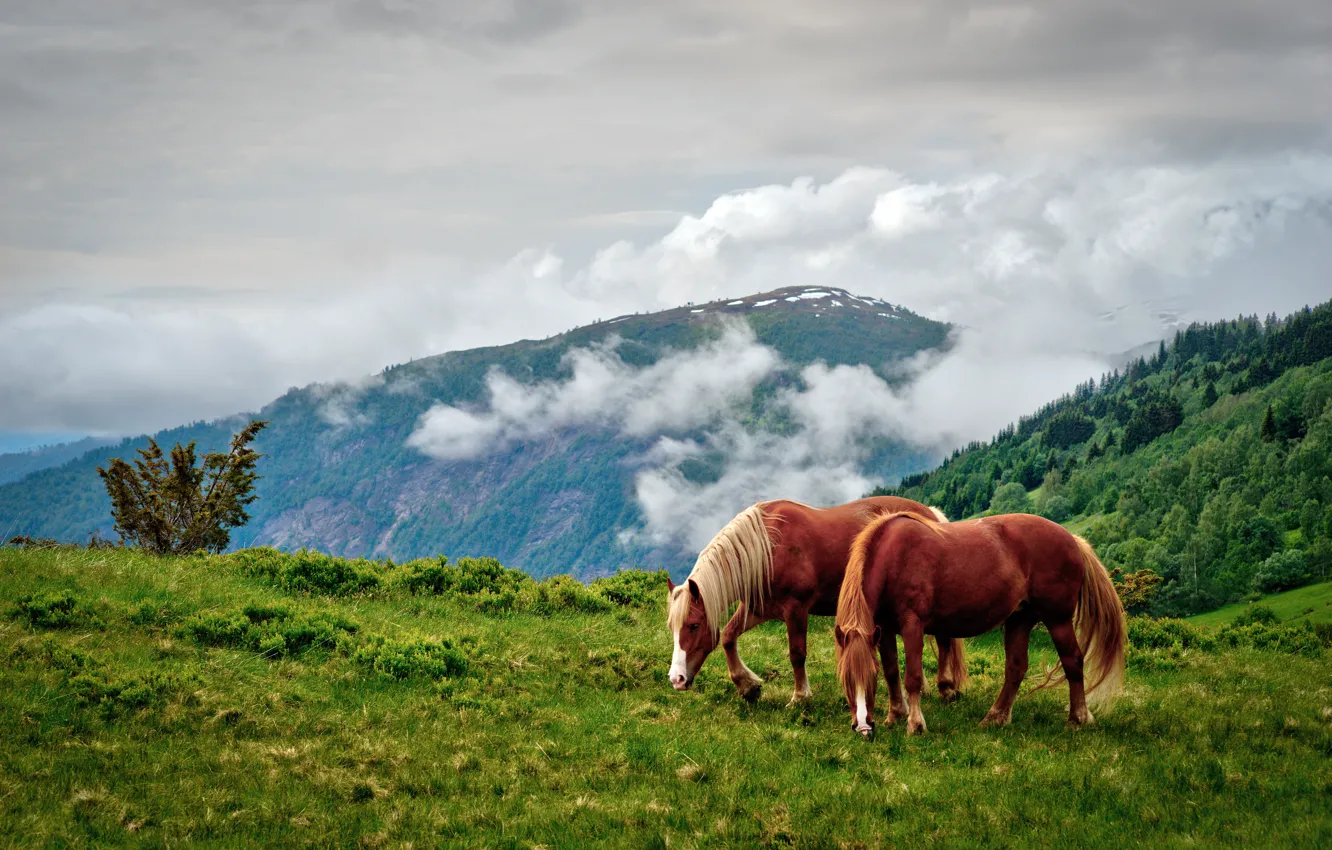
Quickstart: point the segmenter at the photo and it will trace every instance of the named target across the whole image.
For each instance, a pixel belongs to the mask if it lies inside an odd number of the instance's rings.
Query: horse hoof
[[[939,692],[940,701],[943,703],[951,703],[957,701],[961,695],[957,690],[949,688],[950,689],[944,689]]]
[[[809,693],[802,694],[798,693],[793,695],[787,704],[788,709],[798,707],[809,701],[813,695]]]
[[[979,724],[980,728],[998,728],[1006,726],[1010,724],[1010,718],[996,715],[987,714]]]
[[[762,686],[757,684],[746,690],[741,692],[742,698],[748,703],[752,705],[760,699],[762,692]]]

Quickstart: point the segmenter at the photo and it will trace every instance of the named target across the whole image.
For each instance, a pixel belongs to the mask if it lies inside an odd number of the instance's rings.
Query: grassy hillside
[[[1165,579],[1152,607],[1156,614],[1187,615],[1332,576],[1332,303],[1279,320],[1252,318],[1188,328],[1151,358],[1134,361],[1124,373],[1105,374],[1003,431],[992,440],[962,449],[935,471],[909,476],[889,492],[944,506],[951,516],[1033,511],[1067,524],[1093,541],[1108,565],[1130,572],[1149,568]]]
[[[820,359],[831,364],[865,362],[890,377],[889,363],[924,349],[946,346],[949,327],[873,299],[857,299],[839,291],[796,288],[729,301],[607,320],[544,340],[450,353],[388,368],[358,388],[315,385],[291,390],[256,413],[271,422],[255,445],[264,454],[251,522],[232,536],[234,545],[271,545],[293,550],[305,546],[340,555],[409,558],[443,553],[495,555],[538,576],[569,572],[584,576],[607,574],[623,564],[685,568],[688,562],[679,552],[624,549],[617,535],[641,522],[633,489],[634,461],[651,447],[653,435],[629,438],[610,428],[576,427],[519,443],[474,461],[437,461],[406,445],[422,414],[437,402],[458,405],[485,402],[487,371],[495,367],[523,384],[568,377],[565,353],[618,335],[623,341],[616,351],[627,364],[644,367],[670,351],[691,348],[720,335],[719,317],[748,321],[758,339],[796,366]],[[132,457],[142,439],[98,449],[76,460],[0,486],[0,541],[17,534],[82,542],[93,530],[112,537],[109,503],[95,468],[111,457]],[[156,435],[164,445],[197,440],[201,452],[223,448],[237,421],[187,425]],[[927,464],[925,453],[897,444],[878,447],[871,472],[889,479]],[[752,425],[766,426],[764,402],[799,376],[784,372],[761,384],[753,396]]]
[[[1127,695],[1088,730],[1065,730],[1063,691],[1022,695],[1011,728],[985,732],[975,726],[996,693],[1003,662],[993,637],[972,641],[970,691],[954,706],[926,699],[929,735],[911,739],[889,728],[868,744],[853,734],[833,677],[828,621],[812,624],[809,665],[815,696],[804,708],[785,707],[790,685],[784,634],[771,623],[745,637],[742,652],[770,683],[753,708],[735,698],[720,658],[709,659],[693,693],[675,694],[664,679],[669,657],[660,574],[626,576],[588,588],[556,579],[537,585],[490,562],[389,564],[245,552],[226,557],[155,560],[125,551],[0,549],[0,844],[15,846],[162,845],[360,847],[731,847],[1026,846],[1031,844],[1325,846],[1332,841],[1332,678],[1322,645],[1253,626],[1230,641],[1184,626],[1142,621],[1133,626]],[[1051,655],[1038,641],[1033,671]]]
[[[1266,597],[1254,602],[1231,605],[1189,618],[1195,624],[1212,627],[1221,626],[1232,622],[1257,606],[1269,607],[1281,622],[1291,622],[1332,623],[1332,582],[1325,582]]]

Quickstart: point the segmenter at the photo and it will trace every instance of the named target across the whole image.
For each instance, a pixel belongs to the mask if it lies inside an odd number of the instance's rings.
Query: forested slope
[[[1154,613],[1180,615],[1205,611],[1254,593],[1279,590],[1327,577],[1332,566],[1332,347],[1331,302],[1281,319],[1272,316],[1189,326],[1151,357],[1134,360],[1125,371],[1102,375],[1004,430],[991,441],[960,449],[936,470],[904,478],[899,487],[880,490],[940,505],[954,518],[1031,509],[1089,536],[1109,565],[1129,572],[1150,568],[1165,580],[1152,605]]]

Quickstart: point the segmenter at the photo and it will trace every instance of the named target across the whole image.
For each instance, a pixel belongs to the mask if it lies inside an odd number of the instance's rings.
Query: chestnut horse
[[[871,738],[877,673],[873,646],[896,645],[895,632],[901,632],[906,656],[906,704],[890,676],[891,724],[906,715],[908,735],[927,730],[920,708],[923,637],[928,634],[941,639],[977,636],[1003,623],[1006,660],[1004,685],[981,725],[1005,725],[1010,721],[1012,704],[1027,670],[1029,633],[1038,621],[1046,624],[1070,688],[1069,724],[1081,725],[1092,720],[1085,701],[1089,693],[1098,705],[1107,705],[1122,688],[1126,631],[1124,612],[1110,578],[1088,542],[1043,517],[1024,514],[998,515],[943,525],[922,520],[913,513],[894,513],[874,519],[855,539],[839,598],[834,633],[837,645],[838,673],[851,708],[853,729]],[[1057,682],[1053,667],[1039,688]],[[1088,685],[1084,690],[1084,662]]]
[[[805,671],[808,616],[835,614],[838,594],[853,540],[871,519],[884,513],[911,512],[929,522],[948,522],[942,512],[913,501],[895,497],[872,497],[829,508],[816,508],[786,500],[762,502],[749,507],[728,523],[700,554],[688,579],[680,587],[670,583],[668,622],[675,641],[669,680],[678,691],[689,688],[703,662],[721,640],[730,677],[743,697],[752,702],[760,697],[762,680],[742,662],[735,644],[742,633],[768,620],[779,619],[787,624],[789,652],[794,678],[793,703],[811,695]],[[967,678],[961,640],[940,644],[938,686],[942,698],[951,700]],[[885,657],[885,669],[896,675],[896,643],[890,658]],[[718,627],[733,603],[739,606],[723,629]]]

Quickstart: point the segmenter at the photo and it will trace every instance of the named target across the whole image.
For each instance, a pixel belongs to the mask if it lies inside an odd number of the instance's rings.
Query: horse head
[[[881,635],[881,629],[876,625],[872,632],[859,628],[844,629],[840,625],[835,627],[834,634],[837,650],[837,668],[851,711],[853,729],[869,740],[874,736],[874,709],[879,667],[876,651]]]
[[[677,586],[668,580],[669,592],[668,625],[673,634],[674,648],[669,674],[670,683],[677,690],[686,690],[691,686],[694,678],[709,654],[718,644],[718,634],[709,627],[707,616],[698,585],[693,579],[688,579],[683,585]]]

